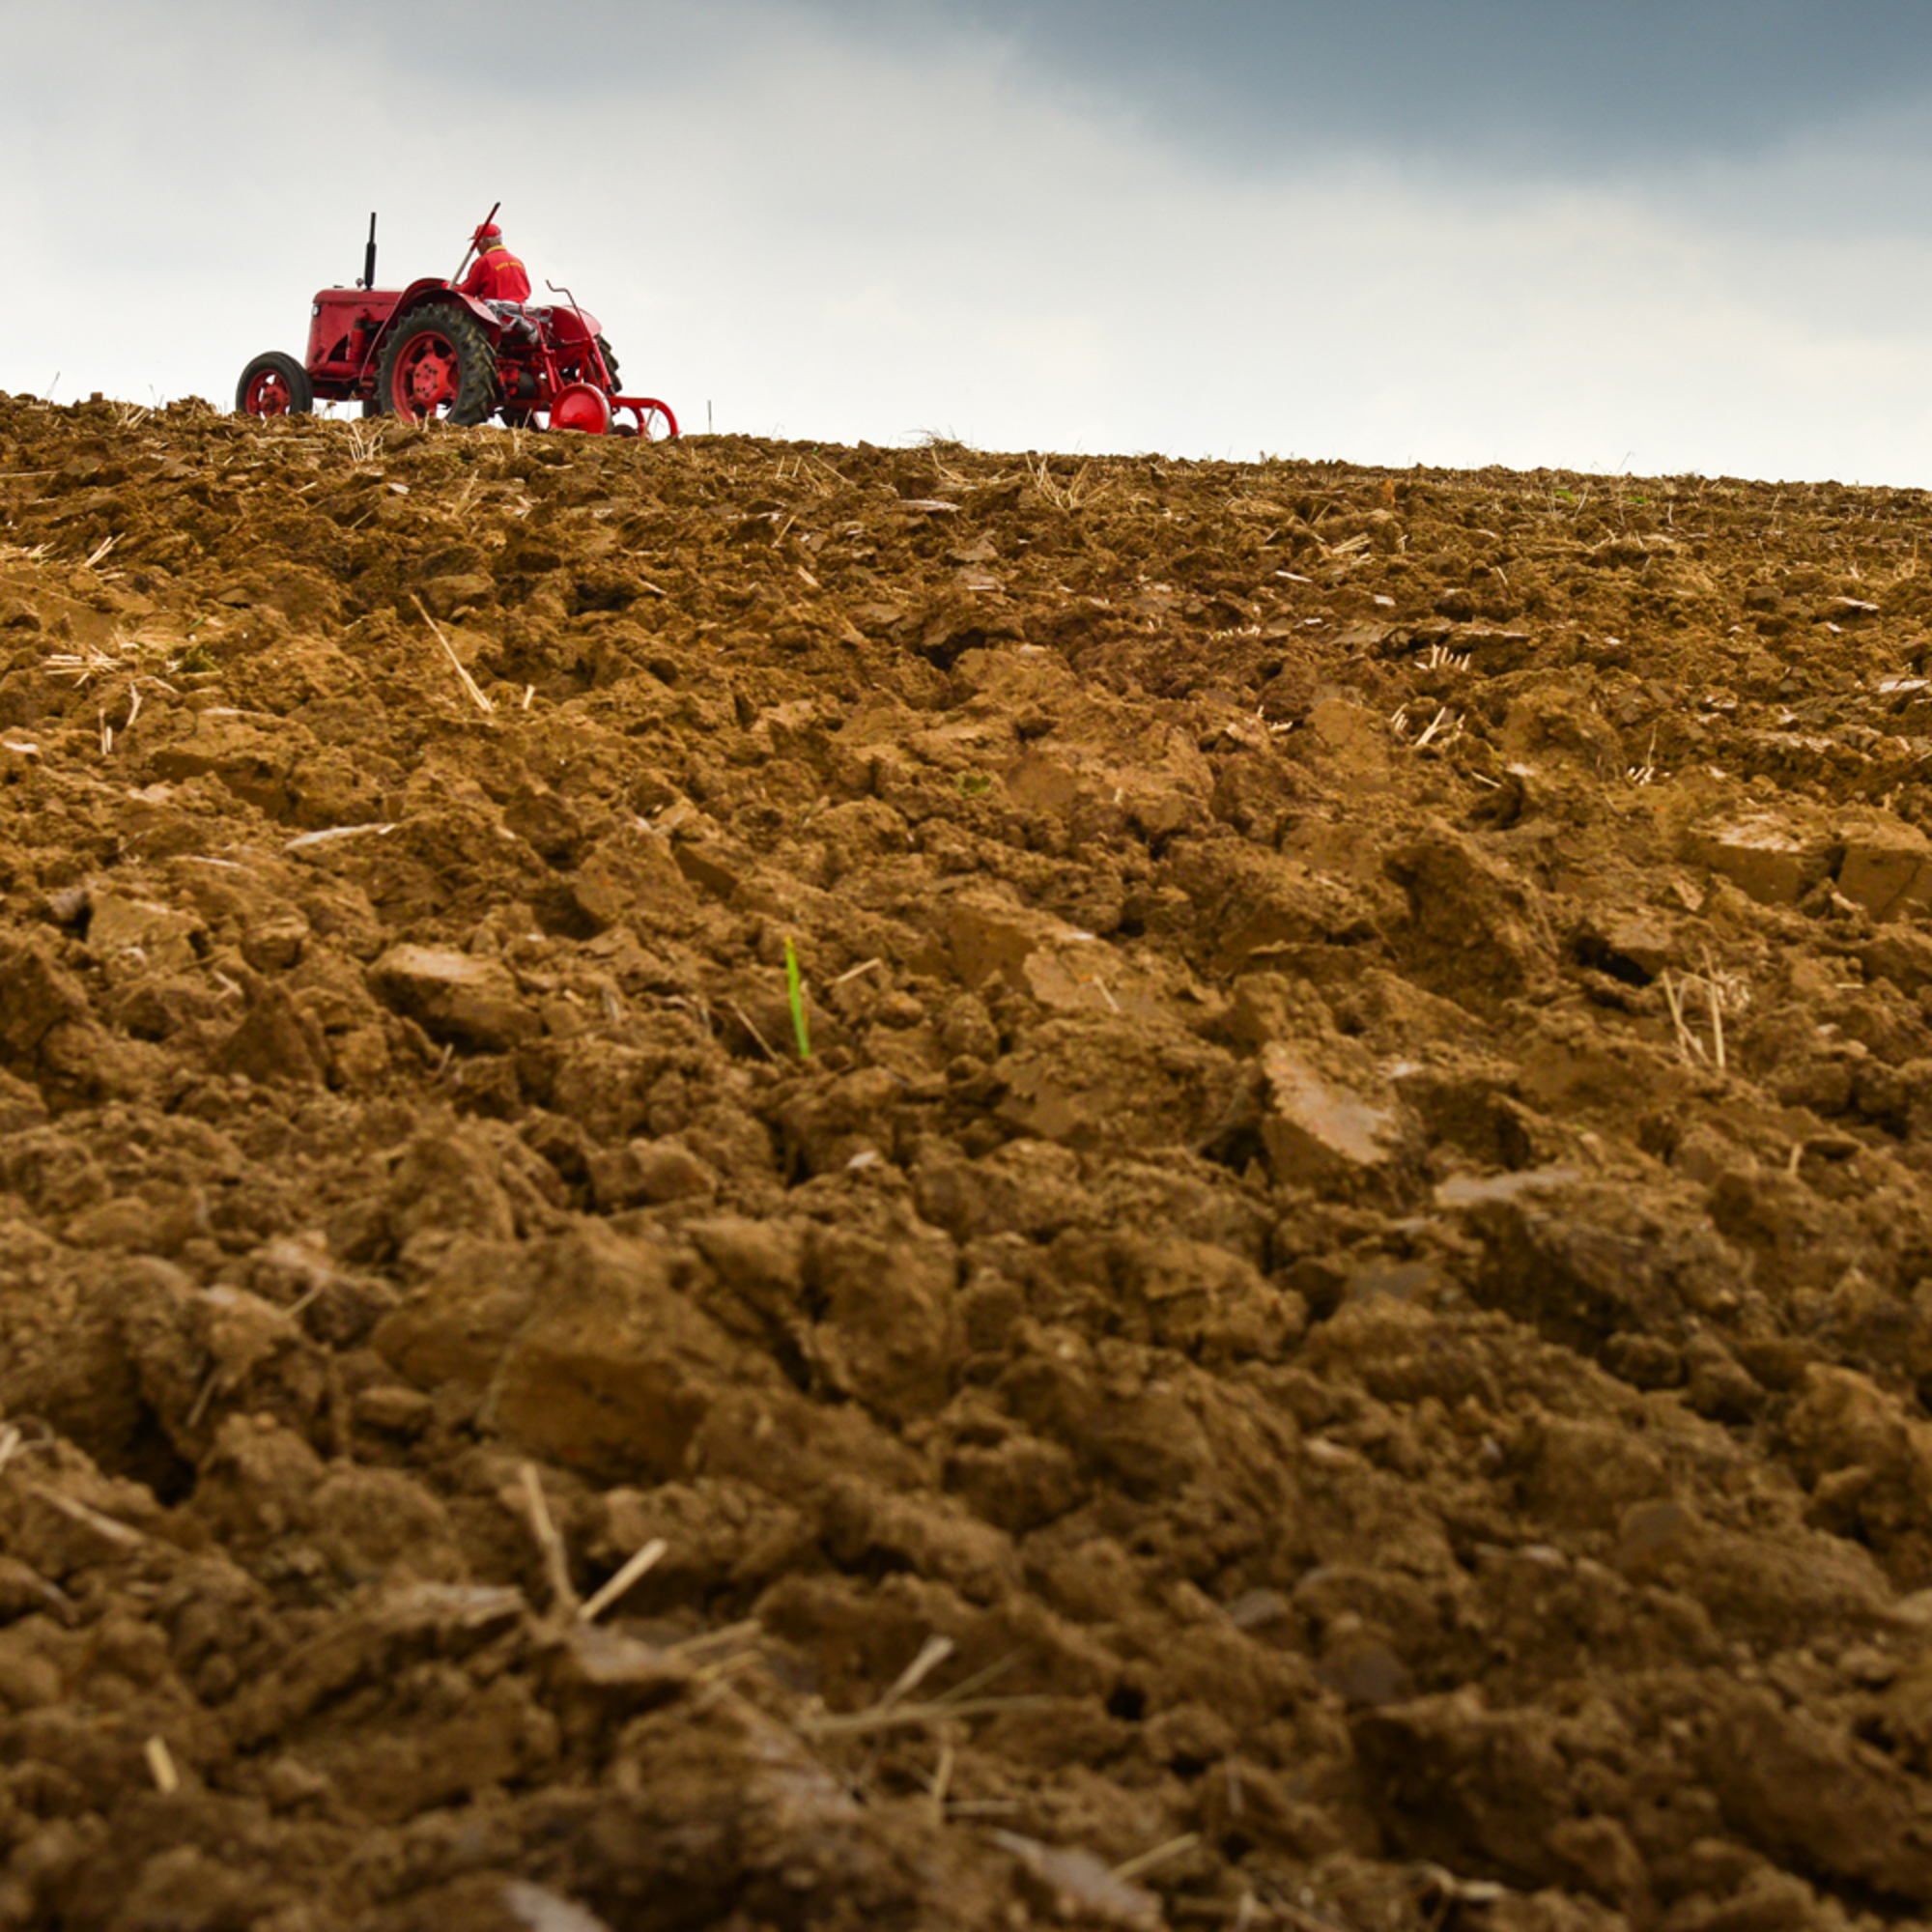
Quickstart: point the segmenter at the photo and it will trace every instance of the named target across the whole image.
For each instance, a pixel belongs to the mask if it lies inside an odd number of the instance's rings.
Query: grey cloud
[[[896,37],[969,20],[1003,35],[1067,83],[1111,95],[1187,140],[1246,163],[1339,145],[1424,158],[1436,155],[1568,173],[1656,170],[1690,157],[1744,157],[1782,146],[1811,129],[1932,94],[1932,10],[1914,0],[1624,0],[1614,6],[1526,0],[966,0],[941,8],[926,0],[814,0],[823,14]]]
[[[1374,155],[1550,174],[1655,173],[1690,159],[1747,159],[1841,122],[1932,97],[1932,10],[1917,0],[1634,0],[1584,6],[1565,0],[581,0],[571,9],[570,31],[534,55],[524,0],[293,0],[317,36],[340,37],[347,18],[395,69],[480,82],[530,99],[630,87],[643,118],[660,90],[720,84],[758,41],[816,30],[923,61],[976,41],[1005,43],[1026,70],[1140,120],[1149,131],[1244,169],[1349,148]]]

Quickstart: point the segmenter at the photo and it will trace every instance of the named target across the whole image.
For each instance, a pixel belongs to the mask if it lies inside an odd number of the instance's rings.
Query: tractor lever
[[[615,383],[605,360],[602,342],[601,338],[590,345],[593,365],[601,374],[603,387],[608,391],[615,389]],[[546,286],[554,292],[564,295],[587,337],[589,331],[581,308],[571,291],[546,279]]]

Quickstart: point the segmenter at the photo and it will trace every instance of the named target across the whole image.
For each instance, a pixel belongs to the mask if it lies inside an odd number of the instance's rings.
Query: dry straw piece
[[[497,707],[461,660],[445,635],[415,593],[412,593],[412,600],[449,660],[464,690],[480,711],[492,715]]]
[[[1673,974],[1666,968],[1658,978],[1670,1013],[1680,1059],[1687,1064],[1707,1063],[1720,1071],[1727,1070],[1727,1049],[1723,1019],[1726,1009],[1742,1011],[1749,1004],[1748,987],[1741,977],[1719,969],[1706,951],[1704,974]],[[1692,1023],[1693,1011],[1691,1000],[1701,993],[1709,1016],[1710,1036],[1708,1046]]]
[[[578,1618],[584,1623],[591,1623],[615,1604],[668,1553],[668,1546],[663,1539],[653,1538],[645,1544],[578,1609]]]
[[[555,1613],[566,1618],[577,1610],[579,1600],[569,1573],[567,1554],[561,1534],[557,1530],[543,1491],[540,1475],[534,1463],[525,1463],[520,1471],[526,1512],[532,1532],[543,1557]]]
[[[768,1060],[776,1063],[779,1057],[750,1016],[737,1002],[727,1000],[724,1004],[746,1029],[748,1033]]]
[[[928,1637],[918,1654],[880,1699],[878,1708],[885,1709],[895,1705],[914,1690],[935,1667],[952,1655],[956,1647],[952,1639],[935,1634]]]
[[[1046,458],[1042,456],[1027,465],[1029,478],[1043,499],[1058,509],[1070,512],[1080,507],[1086,496],[1085,487],[1092,464],[1084,464],[1072,479],[1064,486],[1053,477]]]
[[[1065,1710],[1066,1698],[1037,1693],[948,1701],[942,1698],[925,1703],[806,1718],[796,1727],[807,1737],[857,1736],[891,1730],[922,1728],[950,1720],[1025,1710]]]
[[[1111,1876],[1122,1882],[1130,1882],[1170,1860],[1195,1848],[1203,1842],[1200,1833],[1190,1832],[1158,1844],[1148,1851],[1114,1867]]]
[[[148,1739],[144,1747],[144,1756],[156,1790],[166,1797],[180,1791],[182,1780],[173,1756],[164,1739],[156,1734]]]
[[[143,1533],[130,1526],[47,1486],[36,1484],[32,1486],[35,1494],[70,1519],[93,1530],[105,1540],[125,1548],[140,1548],[147,1540]]]
[[[882,958],[874,956],[845,971],[828,982],[828,990],[835,989],[871,971],[881,968],[885,963]]]

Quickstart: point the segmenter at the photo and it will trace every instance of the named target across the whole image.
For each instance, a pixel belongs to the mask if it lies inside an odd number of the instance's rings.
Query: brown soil
[[[1932,1909],[1932,693],[1921,494],[1560,476],[1049,459],[698,440],[673,446],[0,402],[0,1925],[110,1932],[1287,1926],[1298,1932],[1784,1932]],[[810,1059],[788,1010],[787,948],[803,972]],[[589,1603],[639,1549],[656,1565]]]

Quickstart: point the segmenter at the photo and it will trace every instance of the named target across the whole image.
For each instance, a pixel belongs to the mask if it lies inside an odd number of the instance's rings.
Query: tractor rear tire
[[[245,367],[237,385],[236,412],[263,419],[311,412],[314,398],[311,382],[301,362],[281,352],[269,352],[255,357]]]
[[[431,304],[410,314],[396,327],[380,356],[375,399],[382,413],[417,421],[437,415],[454,425],[470,426],[484,422],[498,405],[495,348],[483,327],[470,315],[451,304]]]
[[[621,388],[618,373],[618,361],[608,340],[600,334],[597,338],[597,347],[604,360],[610,379],[611,393],[615,395]]]

